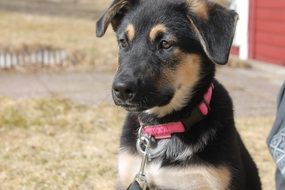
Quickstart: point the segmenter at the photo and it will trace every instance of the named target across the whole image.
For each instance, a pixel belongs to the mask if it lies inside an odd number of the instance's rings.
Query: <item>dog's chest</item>
[[[228,168],[222,166],[218,167],[202,166],[172,167],[161,167],[161,163],[156,162],[152,162],[147,165],[145,172],[150,189],[160,189],[183,190],[224,190],[228,188],[230,181],[230,173]],[[119,176],[119,181],[120,185],[126,188],[133,180],[139,169],[141,163],[141,159],[139,156],[135,156],[126,152],[124,152],[119,154],[119,164],[118,168]]]

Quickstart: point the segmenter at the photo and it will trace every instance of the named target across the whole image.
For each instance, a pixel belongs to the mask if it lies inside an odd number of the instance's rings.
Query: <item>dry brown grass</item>
[[[86,58],[80,65],[76,66],[75,69],[87,70],[94,69],[98,71],[114,71],[117,66],[117,46],[115,36],[110,26],[105,36],[101,39],[96,38],[95,33],[95,21],[110,4],[112,0],[79,0],[77,4],[72,4],[73,0],[64,0],[63,3],[69,3],[67,10],[64,9],[64,5],[61,5],[63,12],[71,9],[72,7],[81,6],[82,10],[76,8],[77,13],[81,11],[83,12],[86,8],[93,10],[89,7],[94,7],[94,15],[97,15],[95,20],[87,19],[84,17],[75,17],[62,14],[58,12],[54,15],[51,13],[54,11],[52,6],[47,6],[47,9],[51,9],[50,15],[44,15],[36,14],[34,10],[28,11],[27,9],[25,13],[16,12],[12,12],[0,10],[0,24],[1,28],[0,33],[0,51],[2,46],[16,49],[25,45],[35,48],[38,46],[49,46],[57,48],[63,48],[68,50],[68,52],[72,52],[75,50],[82,52]],[[230,61],[229,66],[236,67],[247,67],[248,65],[238,60]],[[24,0],[23,5],[31,3],[39,4],[40,0]],[[48,2],[55,2],[53,1],[47,0],[42,2],[44,4]],[[15,3],[19,0],[13,0]],[[68,68],[74,69],[74,66]],[[227,2],[223,0],[221,2]]]
[[[266,139],[268,135],[274,120],[274,117],[258,117],[254,118],[237,118],[236,121],[237,127],[240,133],[245,144],[255,161],[259,170],[259,172],[264,190],[271,190],[275,189],[274,179],[275,171],[275,166],[267,148]]]
[[[125,112],[111,105],[106,104],[102,104],[96,108],[90,108],[77,105],[67,100],[57,99],[29,100],[16,100],[5,98],[0,98],[0,179],[1,189],[17,190],[24,189],[112,189],[116,182],[116,161],[119,136],[120,130]],[[246,144],[254,158],[259,168],[262,179],[264,190],[270,190],[274,189],[274,165],[268,152],[265,141],[273,121],[272,117],[267,118],[243,118],[237,119],[237,126]]]
[[[14,100],[2,98],[0,102],[0,189],[18,190],[25,189],[47,189],[51,190],[66,189],[112,189],[115,183],[116,163],[116,157],[120,127],[124,113],[112,106],[102,104],[94,109],[84,107],[76,105],[66,100],[56,99],[34,100]]]
[[[115,40],[115,36],[110,28],[103,39],[96,38],[95,31],[95,21],[86,19],[50,16],[44,16],[3,11],[0,11],[0,24],[1,28],[0,33],[0,46],[16,48],[25,44],[36,48],[40,44],[46,45],[58,48],[64,48],[69,51],[78,50],[84,53],[87,58],[86,62],[81,65],[82,68],[95,69],[99,71],[114,70],[116,67],[117,56],[116,58],[117,46]]]

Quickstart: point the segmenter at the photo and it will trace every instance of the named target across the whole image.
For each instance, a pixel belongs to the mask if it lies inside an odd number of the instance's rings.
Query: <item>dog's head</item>
[[[236,22],[238,17],[236,13],[217,4],[203,0],[114,0],[109,8],[97,22],[97,37],[103,36],[110,22],[115,32],[116,32],[119,46],[119,64],[117,73],[114,80],[112,94],[116,104],[124,107],[130,111],[146,111],[161,116],[171,113],[172,111],[181,109],[191,99],[198,84],[207,78],[210,84],[214,74],[214,64],[226,64],[227,62],[234,34]]]

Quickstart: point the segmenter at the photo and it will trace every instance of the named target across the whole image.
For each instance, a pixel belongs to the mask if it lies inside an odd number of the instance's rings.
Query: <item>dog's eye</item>
[[[125,39],[121,39],[120,38],[119,43],[122,48],[126,48],[128,45],[127,41]]]
[[[165,40],[162,40],[160,43],[160,47],[163,49],[168,49],[173,46],[172,45],[170,42],[169,42]]]

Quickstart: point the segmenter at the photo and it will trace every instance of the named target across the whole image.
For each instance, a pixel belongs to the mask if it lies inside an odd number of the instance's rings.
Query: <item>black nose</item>
[[[118,99],[125,101],[130,100],[135,96],[135,85],[130,83],[124,82],[116,82],[113,84],[113,88],[114,94]]]

